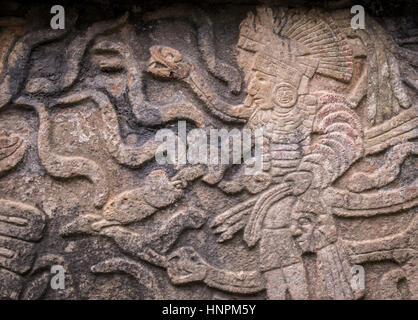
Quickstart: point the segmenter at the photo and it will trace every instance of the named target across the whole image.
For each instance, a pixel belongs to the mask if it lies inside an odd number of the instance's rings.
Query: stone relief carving
[[[82,30],[76,30],[76,16],[70,19],[70,28],[63,31],[15,31],[9,42],[10,49],[1,51],[0,106],[0,171],[3,192],[0,201],[0,282],[2,298],[41,298],[47,295],[51,264],[64,264],[75,273],[83,273],[90,284],[105,274],[129,277],[132,288],[143,288],[140,294],[149,299],[207,297],[207,291],[274,299],[305,299],[418,298],[417,222],[416,207],[418,196],[416,172],[417,138],[417,114],[416,51],[400,46],[376,19],[369,17],[366,30],[354,30],[349,27],[350,16],[347,10],[331,11],[260,7],[250,9],[236,27],[237,42],[229,45],[236,51],[236,62],[227,62],[217,49],[214,23],[204,10],[177,6],[144,13],[139,20],[144,26],[182,20],[196,36],[196,53],[180,44],[174,48],[167,39],[152,35],[153,41],[139,42],[138,30],[128,13],[114,20],[96,22]],[[155,139],[155,130],[173,125],[178,120],[185,120],[192,126],[206,130],[214,128],[263,129],[262,171],[256,175],[245,175],[246,164],[157,166],[154,157],[161,142]],[[57,115],[77,108],[91,112],[83,121],[93,123],[95,140],[80,145],[69,138],[68,127],[57,122]],[[55,44],[63,46],[61,73],[53,78],[29,70],[35,50]],[[351,286],[353,265],[365,266],[367,278],[377,263],[384,267],[376,283],[360,288]],[[37,187],[44,189],[29,202],[11,185],[26,175],[40,176]],[[71,273],[68,277],[75,287],[65,293],[66,297],[94,297],[95,288],[84,288]],[[30,130],[22,130],[28,111],[36,119]],[[66,185],[71,192],[79,189],[79,199],[67,198]],[[60,247],[51,251],[48,247],[58,236]],[[52,213],[46,200],[51,196],[55,207],[60,207]],[[147,96],[156,88],[162,92],[151,93],[162,99],[157,102]],[[356,223],[361,225],[362,237],[354,236]],[[107,299],[106,286],[97,296]],[[399,290],[400,281],[405,281],[407,290]],[[32,162],[39,162],[40,169],[31,169]],[[86,241],[93,246],[87,249],[79,246]],[[194,285],[194,296],[186,290]],[[235,251],[238,257],[226,261]]]

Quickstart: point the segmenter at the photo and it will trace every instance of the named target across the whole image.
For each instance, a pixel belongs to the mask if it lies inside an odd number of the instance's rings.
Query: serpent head
[[[202,281],[206,276],[208,266],[198,253],[191,247],[181,247],[171,254],[168,258],[169,265],[168,266],[167,271],[172,283],[177,284],[182,284],[197,281]]]
[[[155,45],[157,46],[151,46],[150,51],[151,56],[148,62],[148,71],[154,75],[159,77],[166,78],[182,79],[188,76],[193,67],[190,64],[184,60],[182,54],[178,51],[174,49],[169,47]]]

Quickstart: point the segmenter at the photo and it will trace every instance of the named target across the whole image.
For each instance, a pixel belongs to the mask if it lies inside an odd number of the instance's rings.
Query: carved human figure
[[[151,54],[149,71],[157,76],[181,79],[192,89],[214,115],[225,121],[245,122],[248,129],[264,128],[263,163],[263,171],[256,175],[246,176],[244,168],[230,181],[222,181],[218,187],[229,193],[235,193],[245,188],[252,193],[258,193],[266,189],[269,185],[282,182],[284,176],[295,171],[313,173],[303,175],[308,185],[312,179],[317,184],[327,184],[347,169],[349,165],[360,156],[362,145],[359,136],[361,126],[355,114],[351,112],[343,96],[327,92],[309,92],[309,80],[317,73],[343,81],[350,81],[352,73],[352,52],[337,28],[323,16],[321,22],[310,20],[303,26],[308,30],[312,28],[320,28],[324,32],[315,34],[315,41],[307,38],[308,31],[303,31],[303,36],[297,33],[302,31],[303,19],[306,13],[302,12],[295,16],[295,20],[283,24],[281,31],[274,24],[273,10],[259,7],[257,14],[250,13],[240,26],[240,36],[237,46],[237,62],[244,72],[247,85],[247,96],[241,105],[230,105],[217,95],[210,87],[197,69],[190,64],[177,50],[158,46],[151,48]],[[325,117],[331,114],[335,117],[339,117],[338,113],[344,113],[345,119],[340,118],[347,126],[339,125],[340,138],[331,133],[338,128],[327,128],[329,122],[321,128],[313,126],[314,118],[322,108]],[[329,144],[333,144],[332,148],[337,148],[340,156],[332,159],[328,152],[319,151],[310,141],[310,134],[314,132],[324,134],[327,129]],[[309,153],[328,158],[330,162],[338,161],[335,165],[334,172],[320,176],[311,172],[320,170],[307,163],[313,160]],[[318,43],[324,40],[325,32],[333,35],[328,41],[334,45],[328,50],[320,50]],[[166,57],[173,55],[177,56],[175,63]],[[346,148],[338,146],[342,142],[348,144]],[[222,177],[221,173],[214,183],[219,182]],[[298,32],[294,31],[297,24]],[[346,152],[347,147],[351,152]]]
[[[127,23],[127,15],[117,20],[97,23],[71,41],[61,77],[55,84],[45,78],[21,79],[32,48],[61,37],[63,33],[42,31],[18,40],[7,58],[7,66],[0,76],[0,109],[8,103],[34,106],[39,116],[38,148],[40,161],[50,175],[62,178],[85,176],[95,185],[94,204],[99,208],[104,207],[102,213],[82,215],[62,229],[63,236],[78,233],[103,236],[113,239],[122,251],[141,262],[111,258],[92,267],[93,272],[125,271],[140,280],[146,278],[150,289],[156,286],[152,273],[145,272],[143,261],[165,269],[175,285],[199,280],[217,289],[244,294],[254,293],[266,289],[269,299],[351,299],[360,297],[363,292],[355,292],[348,284],[349,255],[359,263],[378,260],[394,260],[401,266],[402,274],[390,274],[386,277],[394,286],[402,275],[417,288],[416,268],[417,264],[416,241],[417,219],[413,219],[409,227],[395,236],[365,241],[339,241],[332,215],[347,217],[366,217],[397,212],[417,206],[417,182],[391,190],[371,191],[386,186],[397,178],[406,156],[417,154],[417,143],[409,140],[417,138],[417,105],[412,103],[402,88],[399,67],[394,56],[396,48],[390,40],[385,40],[390,49],[386,53],[378,38],[386,36],[377,24],[370,20],[370,33],[361,39],[367,46],[369,71],[364,70],[345,96],[335,92],[313,90],[312,80],[318,75],[347,83],[352,81],[354,53],[331,14],[307,10],[261,7],[249,13],[240,26],[237,61],[245,77],[247,94],[242,104],[230,105],[213,91],[203,73],[178,50],[161,46],[151,46],[147,71],[155,76],[183,81],[205,105],[211,114],[225,122],[240,123],[246,128],[263,130],[263,163],[261,173],[246,176],[245,167],[223,179],[227,166],[220,166],[218,171],[200,166],[185,168],[170,179],[164,171],[154,170],[135,189],[124,191],[109,200],[105,173],[95,161],[82,157],[56,155],[51,142],[51,108],[82,103],[88,100],[97,105],[103,119],[102,134],[104,146],[115,161],[124,166],[137,168],[154,157],[158,143],[152,138],[140,146],[125,142],[115,108],[128,106],[133,115],[128,125],[156,127],[175,119],[186,119],[201,127],[208,126],[212,118],[195,105],[183,100],[154,105],[148,102],[143,92],[144,62],[138,61],[133,49],[134,28]],[[184,229],[201,228],[208,216],[197,209],[175,211],[156,231],[141,233],[131,229],[132,225],[175,203],[183,196],[187,184],[201,177],[203,181],[215,185],[229,195],[248,190],[250,198],[217,216],[212,224],[222,243],[244,228],[244,240],[251,249],[259,242],[259,269],[252,271],[222,270],[205,261],[193,247],[185,247],[169,252]],[[20,275],[30,269],[33,255],[31,231],[14,228],[1,229],[0,280],[9,287],[20,287]],[[240,89],[239,72],[216,58],[211,29],[200,22],[200,10],[176,14],[190,19],[199,28],[198,45],[209,73],[227,82],[231,91],[237,93]],[[0,132],[0,175],[14,167],[23,157],[26,145],[20,137]],[[332,186],[360,157],[380,152],[392,147],[385,157],[385,165],[373,173],[359,172],[348,179],[348,191]],[[27,211],[43,227],[38,209],[1,199],[3,225],[26,219]],[[354,110],[367,92],[369,129]],[[12,256],[11,246],[22,250],[26,264],[15,266],[18,256]],[[79,77],[81,61],[86,52],[90,60],[89,70]],[[315,261],[308,267],[304,264],[307,256]],[[166,13],[156,12],[155,19],[167,17]],[[16,298],[20,294],[12,290],[6,295]],[[376,42],[376,54],[370,45],[367,41]],[[12,68],[18,76],[13,80]],[[143,20],[154,19],[151,14]]]
[[[229,211],[217,217],[214,226],[223,225],[218,229],[222,234],[220,240],[225,241],[245,225],[241,222],[246,219],[253,206],[243,239],[252,247],[261,238],[262,255],[276,256],[277,249],[271,245],[278,242],[284,250],[279,260],[269,266],[264,262],[269,260],[261,259],[262,271],[267,272],[278,267],[283,274],[281,281],[286,282],[286,278],[301,279],[290,284],[294,298],[307,298],[304,276],[305,272],[301,258],[295,247],[289,230],[290,220],[283,219],[283,230],[274,230],[262,225],[264,216],[260,212],[264,202],[270,201],[269,197],[288,192],[281,184],[286,181],[295,195],[302,193],[310,186],[325,187],[347,169],[360,155],[362,144],[360,138],[361,126],[355,114],[351,112],[343,97],[328,93],[311,94],[308,89],[309,81],[317,71],[345,82],[351,78],[352,68],[351,64],[352,54],[350,50],[338,35],[338,31],[324,20],[321,27],[332,32],[335,48],[320,54],[315,53],[316,48],[307,42],[295,40],[292,36],[292,25],[284,26],[280,33],[275,31],[273,13],[270,9],[260,8],[256,15],[252,13],[241,23],[237,61],[244,72],[247,85],[247,95],[242,105],[234,106],[227,105],[209,89],[199,74],[187,61],[178,59],[178,69],[188,68],[189,73],[170,73],[163,69],[159,75],[155,62],[162,64],[161,53],[165,50],[159,47],[151,48],[150,71],[163,77],[176,77],[186,82],[216,115],[220,113],[236,119],[246,119],[246,127],[252,129],[263,128],[263,170],[256,175],[246,176],[244,168],[230,181],[223,181],[219,184],[220,188],[229,193],[237,192],[245,188],[252,193],[258,194],[275,185],[259,197],[251,199],[234,212]],[[341,113],[344,125],[331,127],[331,122],[321,123],[326,116],[338,117]],[[267,275],[267,290],[271,298],[279,296],[273,287],[277,281],[270,279],[271,271]],[[310,134],[315,130],[325,135],[323,140],[314,145],[310,145]],[[330,172],[324,172],[321,162],[327,162],[331,166],[325,166]],[[229,216],[234,216],[234,222],[226,228]],[[339,53],[341,59],[334,58],[334,51]],[[237,219],[236,212],[240,212],[242,219]],[[323,35],[318,35],[318,42],[322,39]],[[165,66],[173,68],[167,62]]]
[[[315,270],[310,270],[306,272],[308,286],[309,298],[314,299],[353,299],[360,298],[364,293],[364,288],[351,288],[351,281],[352,275],[351,269],[352,265],[349,260],[348,256],[338,239],[334,219],[329,209],[322,199],[319,192],[315,192],[308,197],[306,195],[299,197],[291,213],[291,232],[303,254],[309,254],[313,255],[314,265],[309,267]]]
[[[174,283],[202,280],[210,286],[233,292],[248,293],[266,289],[269,298],[287,298],[305,299],[311,297],[326,298],[358,298],[348,286],[345,270],[341,272],[338,280],[327,279],[327,286],[312,289],[303,263],[303,252],[313,251],[320,256],[320,267],[332,265],[327,256],[335,254],[344,254],[335,242],[335,227],[328,216],[323,227],[316,223],[326,216],[321,215],[322,209],[316,210],[313,216],[300,217],[302,221],[315,221],[305,225],[306,230],[299,235],[293,235],[290,228],[292,221],[287,205],[290,197],[300,205],[302,197],[316,199],[308,190],[325,190],[360,157],[398,143],[389,139],[378,145],[363,141],[363,127],[358,116],[353,110],[364,94],[364,78],[351,94],[348,102],[344,96],[330,92],[310,92],[310,81],[316,73],[345,83],[351,80],[353,54],[345,38],[331,18],[317,12],[297,11],[280,13],[293,15],[292,19],[275,20],[273,10],[259,7],[256,14],[250,13],[240,26],[237,62],[244,72],[247,85],[247,96],[241,105],[229,105],[213,92],[198,70],[178,51],[169,47],[155,46],[150,49],[151,57],[148,63],[148,71],[158,77],[179,79],[185,82],[205,104],[212,114],[224,121],[231,122],[244,122],[246,127],[253,129],[263,128],[264,133],[262,173],[246,177],[244,168],[229,181],[221,181],[225,167],[221,167],[220,172],[204,177],[205,181],[219,186],[226,193],[235,193],[245,189],[256,196],[216,217],[213,224],[222,241],[228,240],[238,231],[244,228],[244,239],[251,248],[260,240],[260,271],[238,272],[217,269],[200,259],[193,248],[175,251],[163,266],[168,268],[169,275]],[[128,47],[100,41],[95,49],[97,54],[108,52],[124,57],[131,89],[131,103],[138,120],[145,113],[135,111],[137,107],[150,112],[140,93],[138,72]],[[103,70],[119,69],[122,60],[103,60],[100,65]],[[314,236],[329,227],[330,238]],[[174,113],[166,112],[160,114],[164,115],[186,116],[177,109]],[[88,93],[102,105],[99,92]],[[110,234],[112,238],[124,237],[122,230]],[[348,264],[345,258],[340,258],[334,267]],[[322,30],[314,33],[314,40],[309,37],[311,28]],[[275,215],[279,216],[280,224],[270,223]],[[201,112],[188,118],[196,123]],[[318,133],[317,140],[311,141],[311,133]],[[332,294],[328,292],[333,285],[339,290]],[[372,129],[377,132],[389,129],[381,127]],[[401,127],[401,136],[410,129]],[[293,219],[302,212],[296,210]],[[371,141],[377,133],[370,133]],[[273,202],[278,210],[271,210]],[[129,252],[133,248],[129,246],[125,249]],[[193,261],[201,261],[197,267]],[[401,113],[400,118],[409,116]],[[76,97],[72,101],[83,100]]]
[[[235,193],[245,189],[257,195],[217,216],[212,224],[220,235],[219,241],[229,240],[239,230],[244,229],[244,239],[251,248],[260,240],[260,265],[266,279],[266,287],[269,298],[285,298],[287,289],[290,296],[301,299],[309,297],[308,285],[300,251],[316,250],[326,266],[326,254],[337,254],[340,250],[335,244],[335,227],[328,216],[323,227],[317,227],[316,222],[323,220],[322,210],[316,210],[313,222],[305,225],[306,230],[296,237],[301,247],[295,244],[290,228],[291,221],[286,202],[290,195],[299,204],[301,197],[311,197],[310,202],[319,199],[306,190],[325,190],[355,162],[362,156],[380,151],[416,136],[418,132],[410,132],[410,126],[403,124],[407,121],[417,121],[412,111],[405,111],[397,115],[397,119],[366,131],[366,142],[363,138],[363,127],[358,116],[353,110],[365,94],[363,76],[350,94],[350,102],[342,95],[331,92],[310,92],[310,79],[317,74],[344,82],[351,81],[353,54],[345,38],[332,19],[317,11],[291,10],[274,11],[268,8],[258,8],[255,14],[250,12],[240,26],[240,36],[237,46],[238,51],[237,62],[244,72],[247,85],[247,95],[242,105],[230,105],[213,92],[204,79],[184,56],[181,60],[179,51],[158,46],[151,48],[150,70],[154,75],[179,79],[186,83],[206,105],[209,111],[224,121],[244,121],[250,129],[264,128],[263,159],[263,173],[246,177],[243,169],[229,181],[222,181],[217,185],[227,193]],[[341,278],[334,283],[329,277],[326,281],[339,288],[336,293],[330,295],[327,288],[318,288],[318,297],[339,298],[357,298],[347,287],[345,273],[341,273]],[[368,186],[382,186],[395,178],[388,172],[390,178],[383,181],[367,174]],[[174,66],[172,62],[167,63],[163,53],[171,51],[178,57]],[[322,230],[327,229],[333,240],[315,236]],[[280,221],[279,225],[269,225],[269,215],[276,215]],[[271,214],[272,203],[277,203],[278,210]],[[311,140],[312,132],[318,135],[315,140]],[[302,222],[307,222],[309,217],[300,217]],[[236,293],[236,288],[231,285],[228,289]],[[396,167],[404,160],[396,159]],[[223,174],[219,174],[216,183],[222,179]],[[347,264],[343,257],[339,264]],[[178,255],[186,260],[188,255]],[[220,288],[215,282],[209,282],[214,286]],[[173,72],[185,69],[189,72]],[[411,105],[406,103],[403,107],[407,108]],[[312,29],[321,31],[311,33]],[[392,140],[391,135],[399,137]],[[414,191],[412,198],[417,198]]]

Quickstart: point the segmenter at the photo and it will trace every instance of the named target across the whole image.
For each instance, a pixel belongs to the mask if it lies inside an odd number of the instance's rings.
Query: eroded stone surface
[[[288,299],[418,299],[417,179],[418,63],[417,25],[398,31],[395,19],[367,17],[365,30],[350,28],[350,11],[346,8],[291,8],[275,6],[237,4],[204,9],[193,6],[180,6],[129,10],[115,19],[80,17],[71,12],[66,30],[43,29],[30,18],[1,18],[0,111],[0,297],[8,299],[71,298],[184,299],[248,298]],[[246,165],[159,165],[154,157],[161,142],[155,138],[158,128],[177,128],[177,120],[186,120],[190,128],[263,129],[263,166],[259,175],[246,175]],[[66,271],[64,290],[51,289],[51,265],[62,265]],[[365,270],[365,287],[355,286],[356,270]]]

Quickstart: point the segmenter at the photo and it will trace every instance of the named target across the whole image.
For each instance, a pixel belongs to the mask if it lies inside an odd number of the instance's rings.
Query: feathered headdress
[[[271,70],[276,65],[293,68],[311,78],[315,72],[344,82],[350,81],[353,73],[353,54],[344,37],[333,20],[317,10],[287,9],[281,8],[277,10],[262,7],[257,9],[256,14],[250,12],[247,17],[240,25],[240,39],[237,47],[252,53],[257,57],[252,63],[260,63],[260,55],[272,63]],[[292,72],[292,70],[281,68],[285,72]]]

